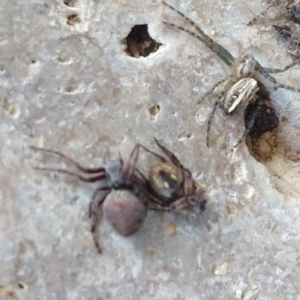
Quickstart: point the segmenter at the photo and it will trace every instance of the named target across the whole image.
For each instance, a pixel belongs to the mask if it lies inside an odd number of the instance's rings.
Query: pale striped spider
[[[188,22],[192,28],[191,30],[182,27],[169,22],[162,22],[165,24],[171,26],[187,33],[200,41],[211,50],[226,64],[232,69],[232,74],[217,82],[202,99],[203,99],[213,92],[216,87],[226,82],[225,87],[216,101],[211,115],[208,120],[207,135],[206,142],[209,147],[209,137],[211,121],[218,105],[224,110],[226,114],[232,115],[239,109],[246,106],[251,100],[256,100],[256,93],[258,89],[257,82],[254,78],[256,71],[274,84],[276,88],[282,88],[298,92],[300,92],[300,88],[297,88],[277,82],[275,78],[269,74],[283,72],[287,70],[298,63],[298,61],[293,62],[282,69],[273,69],[262,67],[254,57],[248,54],[244,55],[240,58],[236,58],[227,50],[203,32],[203,30],[196,23],[172,6],[163,1],[162,2],[163,4],[173,10]],[[248,133],[251,129],[251,127],[245,130],[242,138],[238,141],[237,146]],[[259,111],[256,111],[253,115],[253,121],[249,122],[250,126],[254,123],[256,117]],[[259,110],[260,105],[258,105]]]

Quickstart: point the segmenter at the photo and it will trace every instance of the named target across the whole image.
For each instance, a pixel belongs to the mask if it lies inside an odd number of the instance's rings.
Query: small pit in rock
[[[142,57],[140,56],[146,57],[150,55],[152,53],[156,52],[158,49],[162,44],[157,42],[153,39],[150,36],[148,32],[148,27],[147,23],[142,25],[135,25],[132,29],[131,31],[126,38],[121,41],[126,45],[126,47],[125,52],[130,56],[137,58]]]
[[[25,287],[22,283],[18,283],[18,287],[21,289],[25,289]]]
[[[73,7],[77,6],[78,0],[64,0],[63,2],[66,6]]]
[[[81,21],[81,20],[78,14],[74,14],[69,16],[68,15],[67,24],[71,26],[75,26],[76,23],[80,23]]]
[[[158,112],[159,114],[160,109],[160,105],[159,104],[156,104],[152,105],[149,109],[149,111],[151,120],[156,120],[157,116]]]

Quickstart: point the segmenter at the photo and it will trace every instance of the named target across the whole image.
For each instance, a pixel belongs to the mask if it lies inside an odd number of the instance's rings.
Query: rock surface
[[[197,104],[216,81],[230,74],[230,69],[213,53],[193,37],[164,25],[163,20],[189,27],[181,18],[158,1],[145,0],[93,1],[81,0],[29,1],[3,0],[0,10],[0,151],[0,249],[0,297],[4,299],[63,299],[67,300],[106,299],[296,299],[300,293],[299,274],[300,253],[299,170],[298,162],[300,114],[299,93],[274,88],[271,82],[262,80],[271,94],[273,105],[282,121],[278,136],[278,153],[265,166],[253,158],[244,142],[236,149],[232,149],[243,131],[243,111],[229,118],[218,109],[212,124],[210,150],[206,146],[206,127],[216,94]],[[153,137],[159,138],[207,188],[208,206],[202,214],[165,213],[149,212],[141,229],[131,237],[120,237],[104,220],[99,227],[99,238],[103,247],[103,254],[98,254],[93,243],[88,215],[88,205],[97,184],[86,184],[62,174],[45,173],[32,169],[36,165],[61,166],[62,161],[52,156],[38,154],[30,150],[29,144],[59,150],[87,166],[101,165],[104,154],[114,157],[120,151],[125,158],[138,141],[157,152]],[[274,21],[270,16],[252,26],[245,25],[268,4],[261,1],[242,1],[193,0],[170,3],[199,23],[202,29],[237,57],[244,53],[252,54],[264,66],[279,68],[291,62],[286,45],[271,27]],[[161,45],[156,52],[146,57],[135,58],[127,55],[122,41],[135,25],[148,23],[149,35]],[[299,85],[300,68],[296,67],[275,77],[280,81],[292,85]],[[151,161],[148,154],[143,153],[138,165],[145,173]],[[284,8],[275,6],[270,14],[278,13]]]

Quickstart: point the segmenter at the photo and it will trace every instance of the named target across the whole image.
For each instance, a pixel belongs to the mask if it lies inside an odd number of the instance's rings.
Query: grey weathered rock
[[[201,43],[190,36],[163,25],[161,20],[168,20],[180,25],[186,23],[158,1],[85,1],[47,1],[43,2],[10,0],[2,2],[0,12],[0,90],[1,110],[0,140],[1,150],[0,173],[0,262],[0,295],[20,299],[291,299],[299,298],[299,258],[300,240],[299,184],[298,141],[300,120],[299,93],[274,89],[271,83],[263,81],[270,92],[276,111],[285,121],[279,131],[278,153],[266,167],[251,156],[244,142],[233,152],[233,146],[243,131],[243,111],[232,117],[227,117],[218,109],[213,122],[211,134],[212,149],[205,146],[207,118],[211,110],[215,94],[198,105],[198,100],[219,79],[230,73],[229,68]],[[60,150],[87,166],[101,165],[104,152],[114,157],[120,151],[125,158],[138,141],[157,152],[152,137],[160,138],[207,188],[208,206],[206,211],[198,215],[148,213],[145,223],[136,235],[126,238],[118,236],[104,220],[99,229],[99,238],[104,248],[102,256],[98,254],[93,244],[88,216],[88,204],[97,185],[84,184],[63,174],[53,175],[36,171],[32,167],[38,165],[57,166],[62,162],[53,157],[39,155],[29,149],[29,144]],[[244,53],[253,54],[264,66],[280,68],[292,61],[286,52],[286,45],[279,40],[271,27],[272,19],[248,27],[247,22],[267,4],[260,1],[193,1],[183,4],[171,2],[198,23],[236,57]],[[136,59],[127,55],[121,42],[135,24],[148,24],[150,36],[162,44],[158,51],[147,57]],[[293,85],[299,85],[299,66],[275,77],[281,81]],[[142,154],[138,165],[145,171],[151,162],[147,154]],[[168,234],[169,224],[175,225],[176,233]],[[150,109],[159,104],[159,110]]]

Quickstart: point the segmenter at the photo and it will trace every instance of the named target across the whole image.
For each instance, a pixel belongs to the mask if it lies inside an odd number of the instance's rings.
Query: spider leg
[[[108,190],[112,190],[108,187],[100,187],[99,189],[98,187],[94,193],[92,200],[89,205],[89,219],[90,217],[92,222],[91,229],[92,237],[95,245],[99,253],[102,253],[102,251],[99,243],[97,237],[97,226],[99,223],[99,215],[100,213],[99,208],[100,206],[104,201],[110,192],[110,191],[101,197],[98,201],[94,202],[95,197],[98,192]]]
[[[209,139],[211,126],[212,120],[218,105],[219,105],[219,100],[218,100],[216,101],[215,101],[213,109],[210,116],[208,120],[207,127],[207,132],[206,141],[207,147],[211,147],[209,145]]]
[[[194,205],[190,204],[186,196],[183,197],[178,199],[174,202],[174,205],[175,209],[179,210],[183,212],[188,212],[193,210],[194,209]]]
[[[264,103],[260,102],[262,101],[256,100],[259,101],[257,106],[256,106],[254,111],[251,117],[247,128],[245,128],[245,130],[243,134],[234,147],[235,149],[238,146],[249,133],[253,127],[255,123],[256,119],[260,112],[262,108],[262,104]]]
[[[139,154],[140,145],[138,143],[131,152],[128,160],[123,164],[121,172],[121,181],[127,184],[128,182],[129,184],[132,174],[134,173],[135,167]]]
[[[190,177],[192,176],[190,170],[184,167],[179,160],[175,155],[174,153],[173,153],[161,144],[160,144],[156,138],[154,138],[156,143],[161,150],[168,156],[171,161],[177,168],[181,169],[182,174],[184,179],[184,181],[186,177]]]
[[[107,187],[100,187],[96,189],[92,197],[92,202],[91,200],[89,204],[89,208],[88,213],[90,219],[93,215],[94,207],[98,208],[104,201],[106,197],[107,197],[111,190],[111,188]],[[95,199],[97,194],[101,191],[106,191],[106,190],[108,191],[100,200],[96,201],[96,205],[95,203]]]
[[[47,153],[51,153],[59,156],[69,162],[76,166],[79,170],[85,173],[90,174],[96,173],[105,172],[105,170],[103,167],[95,168],[86,168],[82,166],[73,159],[58,151],[51,150],[49,149],[41,148],[33,146],[30,146],[31,149],[38,151],[46,152]]]
[[[103,186],[105,187],[98,187],[93,194],[92,199],[93,200],[95,200],[96,197],[99,192],[104,191],[111,191],[111,188],[107,186]],[[102,203],[104,199],[103,200],[97,201],[97,206],[100,206]],[[92,200],[90,204],[92,204],[93,201]],[[108,192],[106,196],[105,197],[110,193]]]
[[[216,83],[214,85],[208,92],[207,91],[203,97],[201,97],[201,98],[197,104],[198,104],[203,100],[209,96],[215,89],[216,88],[227,80],[231,80],[232,78],[232,76],[227,77],[229,76],[226,77],[220,80]]]
[[[91,217],[92,222],[91,229],[92,237],[95,245],[97,249],[100,254],[102,253],[102,250],[99,243],[97,239],[97,231],[96,233],[97,226],[99,222],[99,218],[100,219],[98,214],[93,214]]]
[[[82,181],[87,182],[94,182],[102,180],[106,178],[105,172],[104,174],[102,174],[92,177],[86,177],[81,175],[77,173],[62,169],[50,168],[33,167],[35,168],[33,169],[39,170],[46,171],[63,173],[68,175],[76,177]]]
[[[168,156],[173,164],[177,167],[183,170],[184,169],[185,169],[184,167],[179,160],[172,152],[162,145],[160,144],[156,138],[154,138],[156,143],[161,150]]]
[[[102,250],[100,244],[97,239],[97,235],[96,230],[97,226],[99,223],[99,218],[98,214],[92,214],[91,218],[92,222],[91,231],[93,240],[95,245],[97,249],[100,254],[102,253]]]
[[[255,69],[267,79],[274,84],[277,88],[281,88],[297,92],[300,92],[300,88],[298,88],[287,85],[277,82],[275,78],[270,75],[257,61]]]
[[[178,14],[189,23],[193,26],[193,28],[200,34],[198,35],[191,31],[184,29],[183,27],[177,26],[171,23],[164,22],[164,23],[179,29],[180,30],[184,31],[202,42],[211,50],[216,54],[229,66],[233,64],[236,59],[232,56],[230,52],[228,51],[223,47],[217,43],[207,35],[204,32],[197,24],[178,10],[174,7],[168,4],[164,1],[162,1],[163,4]]]
[[[169,203],[166,203],[164,198],[158,194],[152,189],[151,185],[144,175],[136,168],[137,173],[141,176],[144,181],[145,182],[142,182],[135,177],[133,180],[136,184],[138,187],[138,189],[135,185],[135,190],[137,190],[141,191],[139,187],[143,186],[144,188],[142,192],[145,194],[148,199],[148,200],[161,206],[169,205]]]
[[[207,44],[207,42],[205,38],[204,38],[192,31],[184,28],[180,26],[176,25],[172,23],[163,21],[163,23],[167,25],[178,29],[192,36],[201,42],[205,45],[217,55],[226,65],[230,66],[234,63],[233,62],[230,57],[229,59],[228,56],[228,55],[224,53],[224,49],[229,53],[225,48],[218,48],[221,47],[219,44],[215,44],[212,46],[211,44]]]
[[[258,15],[257,15],[250,20],[247,24],[247,26],[252,25],[259,19],[257,18],[262,18],[268,11],[271,8],[275,5],[277,1],[275,0],[272,2],[274,3],[272,3]]]
[[[157,211],[161,211],[170,212],[174,210],[175,210],[175,206],[172,205],[172,206],[165,207],[161,206],[157,205],[159,206],[153,207],[148,207],[148,209]]]
[[[141,177],[144,181],[145,182],[147,182],[148,181],[144,175],[140,170],[136,168],[135,170],[137,171],[137,172]]]
[[[163,162],[167,162],[167,160],[162,156],[150,150],[144,146],[140,144],[139,146],[147,152],[155,156],[161,160]]]
[[[296,60],[295,60],[291,63],[281,69],[277,69],[261,67],[268,73],[279,73],[284,72],[294,66],[298,64],[299,64],[300,60],[298,59]]]
[[[120,150],[118,153],[120,164],[123,165],[124,163],[124,161],[121,155]]]
[[[153,193],[155,197],[159,197],[159,195],[156,195],[155,190],[154,192],[149,181],[140,170],[136,168],[136,172],[138,173],[141,178],[138,178],[135,174],[132,179],[133,183],[134,190],[138,192],[139,193],[141,192],[147,195],[147,197],[152,199],[152,195],[151,197],[150,194],[153,195]],[[155,200],[153,199],[153,202],[157,201]],[[157,200],[159,203],[161,201]]]
[[[211,114],[208,121],[207,131],[207,135],[206,140],[207,147],[209,147],[209,141],[210,131],[212,119],[215,113],[217,106],[219,105],[224,109],[226,113],[228,113],[224,108],[222,103],[221,100],[228,90],[232,84],[233,80],[233,76],[232,76],[228,79],[230,79],[226,84],[223,90],[218,97],[218,98],[214,104],[214,106]]]

